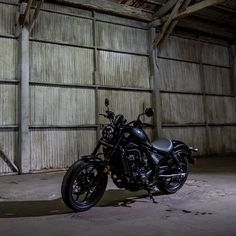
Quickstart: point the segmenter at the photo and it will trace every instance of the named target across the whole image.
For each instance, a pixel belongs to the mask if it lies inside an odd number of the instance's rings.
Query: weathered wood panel
[[[15,5],[19,3],[19,1],[17,0],[1,0],[1,2],[9,4],[14,4]]]
[[[18,58],[17,41],[13,39],[0,38],[0,80],[16,80],[17,74],[17,62]]]
[[[228,47],[217,45],[205,43],[201,43],[201,59],[203,63],[211,64],[216,65],[225,66],[229,66],[229,52]]]
[[[97,34],[97,46],[110,49],[116,50],[129,51],[137,53],[147,53],[148,49],[148,32],[147,30],[137,29],[129,27],[111,24],[109,23],[97,22],[96,26]]]
[[[230,153],[234,152],[235,154],[236,146],[236,127],[226,126],[224,127],[210,127],[209,129],[209,133],[211,138],[209,140],[209,148],[210,154],[217,154]]]
[[[130,121],[137,119],[137,117],[140,113],[144,112],[145,108],[151,107],[151,94],[142,92],[142,93],[138,92],[120,91],[116,91],[108,90],[110,91],[101,90],[99,91],[98,92],[98,113],[105,113],[106,108],[105,110],[104,101],[107,97],[110,101],[110,109],[116,113],[117,114],[122,114]],[[106,119],[102,117],[99,118],[99,123],[103,123],[106,122]],[[150,120],[149,118],[145,117],[145,121],[149,122]]]
[[[16,6],[8,5],[0,3],[0,34],[4,35],[13,36],[14,36],[15,32],[16,13]]]
[[[84,155],[90,154],[93,150],[96,140],[96,132],[92,130],[90,131],[81,130],[59,131],[60,130],[54,131],[31,131],[30,135],[31,149],[31,171],[46,169],[65,168],[70,166],[73,162],[77,160],[79,156]]]
[[[122,17],[115,16],[101,13],[96,13],[96,19],[104,21],[106,21],[114,23],[127,25],[135,27],[147,28],[147,26],[148,24],[144,22],[130,19]]]
[[[46,40],[56,42],[61,42],[73,44],[78,45],[83,45],[90,46],[93,44],[92,33],[92,20],[88,19],[84,19],[72,16],[57,14],[58,13],[41,12],[40,18],[38,20],[32,32],[32,37],[36,39]]]
[[[46,3],[44,2],[42,9],[45,10],[53,11],[55,12],[59,12],[63,14],[69,14],[77,16],[81,16],[92,17],[92,12],[87,10],[76,8],[71,7],[63,5],[61,5],[53,3]]]
[[[181,38],[173,36],[171,37],[170,37],[163,43],[159,49],[158,55],[164,57],[170,58],[179,59],[190,61],[194,61],[195,62],[199,61],[199,46],[198,42],[193,40]]]
[[[99,51],[98,55],[99,59],[98,67],[99,69],[100,81],[101,85],[106,85],[122,87],[135,87],[148,88],[150,87],[149,80],[150,74],[148,57],[138,56],[119,53],[115,53],[103,51]]]
[[[68,88],[61,88],[43,87],[37,86],[33,87],[31,86],[30,94],[31,102],[30,107],[31,113],[31,125],[72,125],[91,124],[95,124],[95,96],[93,90],[80,89]]]
[[[204,123],[204,111],[203,100],[202,96],[185,95],[177,94],[168,94],[164,93],[166,94],[162,94],[162,109],[163,107],[162,114],[162,122],[166,124],[171,124],[200,123]]]
[[[18,86],[12,85],[6,85],[0,84],[0,125],[14,125],[18,123],[18,101],[17,103],[18,97]]]
[[[220,97],[208,96],[206,100],[207,112],[208,119],[209,123],[235,123],[236,119],[236,108],[235,99],[230,97]]]
[[[203,66],[205,85],[205,89],[207,93],[222,94],[228,94],[228,95],[232,93],[230,69],[217,67],[209,66]]]
[[[187,145],[197,147],[199,150],[198,155],[204,155],[206,154],[207,146],[207,142],[206,138],[205,128],[201,127],[182,127],[180,128],[163,128],[163,135],[168,138],[182,141],[186,143]]]
[[[11,131],[12,132],[7,132],[1,131],[0,134],[0,148],[7,156],[13,163],[16,159],[17,153],[17,148],[18,136],[17,132]],[[4,173],[10,173],[12,172],[5,162],[0,157],[0,175]]]
[[[31,52],[30,58],[31,68],[31,73],[30,77],[31,81],[38,81],[43,82],[52,83],[85,84],[92,84],[93,80],[93,69],[94,65],[93,58],[93,50],[87,49],[70,47],[66,46],[62,46],[50,44],[31,42],[30,48]]]
[[[160,82],[160,86],[161,90],[175,91],[196,92],[202,92],[201,89],[200,69],[199,65],[195,64],[176,61],[174,61],[163,59],[159,59],[158,62],[159,70]]]

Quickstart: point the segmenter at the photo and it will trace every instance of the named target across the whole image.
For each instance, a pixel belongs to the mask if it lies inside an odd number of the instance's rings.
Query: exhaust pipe
[[[185,177],[186,175],[186,173],[181,173],[179,174],[165,175],[159,175],[158,177],[168,178],[175,177]]]

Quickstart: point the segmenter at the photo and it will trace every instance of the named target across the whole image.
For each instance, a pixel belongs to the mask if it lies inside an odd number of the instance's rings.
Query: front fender
[[[82,158],[80,159],[86,163],[89,163],[93,164],[96,168],[102,171],[106,168],[106,165],[104,161],[100,158],[96,156],[90,155],[86,156],[80,157]]]

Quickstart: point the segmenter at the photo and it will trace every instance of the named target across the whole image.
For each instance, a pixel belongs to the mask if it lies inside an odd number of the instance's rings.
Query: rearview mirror
[[[154,111],[153,108],[147,108],[145,111],[145,115],[149,117],[153,116],[154,115]]]
[[[107,98],[105,98],[105,106],[108,107],[109,105],[109,99]]]

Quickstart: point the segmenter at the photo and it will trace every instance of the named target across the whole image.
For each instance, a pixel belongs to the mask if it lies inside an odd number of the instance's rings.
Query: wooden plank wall
[[[151,96],[148,48],[148,31],[145,24],[137,21],[124,19],[94,12],[51,4],[45,4],[37,23],[30,37],[30,103],[31,171],[54,168],[65,168],[72,164],[78,157],[78,153],[82,155],[91,153],[96,143],[96,134],[100,134],[99,124],[107,122],[103,119],[96,114],[104,112],[104,101],[107,96],[111,102],[111,109],[118,113],[123,113],[130,119],[134,119],[147,107],[151,106]]]
[[[30,166],[31,172],[46,169],[65,168],[72,164],[80,155],[89,154],[92,150],[100,133],[100,124],[105,122],[104,118],[98,117],[98,113],[104,112],[104,98],[109,98],[111,102],[111,109],[118,113],[122,113],[130,120],[135,119],[145,108],[153,105],[152,78],[150,67],[149,46],[149,31],[146,23],[75,8],[45,3],[40,16],[30,36],[30,147],[31,157]],[[232,86],[228,47],[212,43],[172,36],[158,51],[157,63],[159,68],[159,77],[161,93],[162,135],[174,139],[179,139],[190,145],[198,147],[201,155],[229,152],[236,152],[236,113],[235,98],[232,94]],[[14,27],[17,4],[17,0],[2,0],[0,4],[0,147],[13,162],[17,160],[18,138],[18,84],[17,71],[18,43],[14,35]],[[0,173],[6,173],[11,172],[0,158]],[[147,132],[152,136],[152,130],[148,128]],[[153,122],[150,118],[145,122]]]
[[[229,61],[229,50],[228,46],[205,42],[198,40],[189,39],[172,36],[168,41],[163,44],[158,53],[158,58],[161,93],[162,105],[162,120],[163,134],[168,137],[180,139],[191,145],[198,147],[201,155],[226,153],[236,151],[236,137],[235,133],[236,121],[236,109],[235,98],[232,93],[231,69]]]
[[[16,162],[17,157],[18,125],[18,90],[17,69],[18,49],[17,45],[17,41],[14,35],[14,28],[15,22],[16,8],[15,1],[1,1],[0,6],[0,148],[12,162]],[[11,171],[3,160],[0,157],[0,173],[10,173]]]

